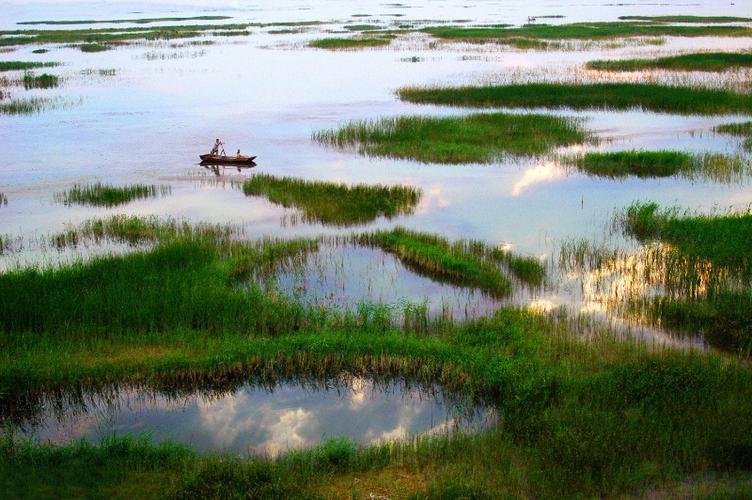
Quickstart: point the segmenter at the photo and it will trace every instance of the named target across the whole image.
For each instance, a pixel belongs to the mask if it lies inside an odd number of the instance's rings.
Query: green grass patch
[[[32,72],[26,72],[23,77],[23,85],[26,90],[38,88],[41,89],[53,88],[58,86],[59,82],[59,76],[44,73],[40,75],[36,75]]]
[[[592,175],[614,178],[633,176],[642,178],[665,177],[680,175],[691,177],[698,175],[711,179],[727,181],[741,178],[749,169],[749,165],[743,159],[720,154],[695,154],[678,151],[621,151],[617,152],[589,152],[579,156],[564,159],[582,171]]]
[[[678,71],[700,71],[715,72],[746,67],[752,67],[752,53],[713,52],[689,54],[649,59],[599,60],[587,62],[587,69],[611,71],[636,71],[654,69],[660,69]]]
[[[407,186],[392,186],[359,184],[351,186],[328,182],[308,181],[286,177],[276,177],[264,174],[257,174],[243,184],[244,194],[252,196],[264,196],[274,203],[298,209],[306,220],[344,226],[369,222],[380,216],[390,218],[409,213],[413,211],[421,196],[420,190]]]
[[[76,185],[67,191],[55,195],[56,200],[62,203],[69,204],[77,204],[109,207],[127,203],[133,200],[137,199],[160,196],[165,196],[171,192],[169,186],[148,185],[138,184],[123,186],[119,186],[98,183],[87,185]]]
[[[207,20],[226,20],[232,18],[229,16],[194,16],[192,17],[170,17],[148,18],[122,19],[98,20],[53,20],[31,21],[26,21],[15,23],[19,25],[68,25],[91,24],[121,24],[125,23],[146,24],[157,22],[166,22]]]
[[[555,147],[584,142],[589,137],[578,120],[549,115],[525,114],[484,113],[457,117],[432,117],[406,116],[369,121],[356,121],[335,130],[328,130],[315,133],[313,138],[321,143],[342,147],[355,147],[363,154],[381,157],[411,159],[419,161],[451,164],[476,162],[481,163],[492,162],[504,154],[517,155],[532,155],[549,153]]]
[[[345,29],[349,31],[361,32],[368,31],[378,31],[384,28],[380,25],[374,24],[348,24],[350,25],[345,25]]]
[[[653,84],[623,83],[570,84],[558,83],[530,83],[492,86],[427,88],[409,87],[400,89],[398,93],[401,99],[414,103],[435,104],[472,107],[566,108],[577,109],[611,109],[618,110],[641,109],[666,113],[712,115],[746,113],[752,111],[752,96],[724,90],[715,90],[687,87],[672,87]]]
[[[381,47],[389,45],[394,37],[390,36],[384,36],[372,37],[349,38],[326,38],[314,40],[308,43],[308,47],[333,50],[354,49],[376,47]]]
[[[752,22],[752,18],[746,17],[724,16],[702,16],[680,15],[670,15],[668,16],[620,16],[619,20],[659,22],[684,23],[701,23],[705,24],[718,23],[749,22]]]
[[[750,36],[752,29],[741,26],[678,26],[648,23],[628,22],[592,22],[556,25],[530,24],[514,28],[439,26],[424,28],[423,31],[439,38],[463,41],[479,42],[498,41],[502,42],[506,39],[522,38],[544,40],[602,40],[631,37],[662,36],[694,37],[707,36]]]
[[[19,61],[0,61],[0,72],[3,71],[29,70],[38,68],[53,67],[61,64],[57,62],[41,62]]]
[[[32,53],[37,54],[43,54],[49,52],[49,50],[47,49],[39,48],[41,49],[36,49],[32,50]]]

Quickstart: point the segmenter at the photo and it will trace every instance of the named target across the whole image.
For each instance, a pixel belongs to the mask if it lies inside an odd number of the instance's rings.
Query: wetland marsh
[[[61,2],[0,0],[0,119],[6,156],[0,170],[0,487],[11,498],[83,497],[176,498],[498,498],[747,496],[752,494],[752,330],[750,176],[752,132],[752,9],[715,0],[690,5],[624,4],[551,6],[542,2],[297,2],[225,3]],[[230,151],[258,157],[253,168],[199,166],[217,136]]]

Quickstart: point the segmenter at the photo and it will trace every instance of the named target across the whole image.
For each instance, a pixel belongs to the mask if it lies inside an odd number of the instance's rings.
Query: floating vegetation
[[[421,196],[421,190],[406,186],[392,186],[359,184],[351,186],[328,182],[308,181],[286,177],[276,177],[264,174],[257,174],[243,184],[244,194],[252,196],[264,196],[272,202],[288,207],[293,207],[301,211],[306,221],[326,224],[345,225],[359,224],[371,221],[380,216],[391,218],[401,215],[412,213]]]
[[[649,23],[619,22],[591,22],[559,25],[533,24],[510,28],[439,26],[423,28],[423,31],[439,38],[454,40],[476,42],[502,41],[506,39],[522,38],[544,40],[598,40],[630,37],[667,36],[689,37],[710,36],[752,36],[752,29],[741,26],[677,26]]]
[[[309,47],[333,50],[352,49],[387,46],[391,43],[393,36],[385,36],[371,37],[347,38],[324,38],[311,41],[308,45]]]
[[[591,61],[586,64],[587,69],[611,71],[637,71],[653,69],[659,69],[677,71],[701,71],[714,72],[745,67],[752,67],[752,53],[714,52],[705,52],[649,59],[601,60]]]
[[[192,51],[172,52],[168,53],[156,51],[151,51],[144,53],[142,57],[148,61],[165,60],[172,60],[189,58],[193,59],[205,56],[207,52],[204,49],[196,51]]]
[[[112,47],[106,44],[92,43],[88,43],[84,44],[77,45],[80,51],[88,53],[99,52],[110,50]]]
[[[752,122],[744,122],[740,123],[726,124],[715,127],[714,131],[718,133],[727,134],[742,137],[743,141],[742,145],[745,150],[752,150]]]
[[[345,29],[349,31],[363,32],[364,31],[377,31],[383,29],[382,25],[372,24],[348,24],[350,25],[345,25]]]
[[[59,202],[67,204],[76,204],[111,207],[129,202],[136,199],[168,195],[171,191],[169,186],[148,185],[138,184],[123,186],[118,186],[96,183],[97,184],[83,185],[77,184],[67,191],[55,195],[55,199]]]
[[[41,62],[19,61],[0,61],[0,71],[29,70],[39,68],[52,67],[60,65],[62,63],[54,62]]]
[[[752,22],[752,18],[745,17],[725,16],[702,16],[680,15],[672,15],[668,16],[620,16],[619,20],[638,21],[663,22],[680,23],[704,23],[702,24],[719,23],[748,22]]]
[[[14,115],[33,114],[55,107],[59,101],[54,99],[39,97],[33,97],[29,98],[10,99],[8,102],[0,102],[0,114]]]
[[[41,89],[45,89],[57,87],[59,83],[59,76],[44,73],[40,75],[36,75],[32,72],[26,72],[23,77],[23,85],[26,90],[38,88]]]
[[[493,86],[426,88],[413,87],[403,88],[397,91],[401,99],[417,103],[475,107],[566,108],[581,110],[588,109],[611,109],[618,110],[641,109],[667,113],[713,115],[744,113],[752,112],[752,95],[723,90],[717,90],[689,87],[666,86],[655,84],[629,83],[604,83],[582,84],[558,83],[530,83]]]
[[[26,21],[15,23],[19,25],[67,25],[90,24],[121,24],[125,23],[146,24],[157,22],[191,21],[200,20],[226,20],[232,18],[229,16],[215,16],[212,15],[208,16],[178,17],[143,18],[127,19],[93,20],[53,20],[31,21]]]
[[[49,52],[49,50],[47,49],[39,48],[41,49],[36,49],[32,50],[32,53],[37,54],[43,54]]]
[[[706,178],[722,181],[728,181],[740,178],[749,171],[750,165],[740,157],[709,153],[701,154],[694,154],[678,151],[663,151],[588,152],[582,155],[569,158],[564,160],[574,165],[580,170],[592,175],[616,178],[634,176],[642,178],[663,177],[682,175],[690,178],[700,175]]]
[[[328,130],[315,133],[313,138],[322,143],[342,147],[355,146],[361,154],[386,157],[412,159],[424,162],[449,163],[492,162],[504,154],[519,155],[529,155],[544,154],[558,146],[581,143],[588,138],[579,120],[549,115],[525,114],[486,113],[455,117],[432,117],[406,116],[369,121],[356,121],[335,130]]]
[[[85,69],[80,71],[81,76],[99,76],[103,77],[110,76],[116,76],[117,70],[113,68],[89,69]]]

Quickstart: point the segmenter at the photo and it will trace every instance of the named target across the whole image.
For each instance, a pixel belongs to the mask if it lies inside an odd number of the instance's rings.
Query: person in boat
[[[223,145],[222,141],[218,138],[217,138],[210,152],[210,154],[214,155],[218,155],[219,153],[219,148]]]
[[[241,157],[241,152],[239,148],[236,153],[236,157],[239,158]]]

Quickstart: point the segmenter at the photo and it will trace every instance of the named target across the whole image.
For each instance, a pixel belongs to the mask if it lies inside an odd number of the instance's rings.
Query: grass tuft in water
[[[715,72],[748,67],[752,67],[752,53],[716,52],[704,52],[700,53],[688,54],[650,59],[597,60],[588,62],[585,66],[589,69],[611,71],[638,71],[656,69],[679,71],[698,71]]]
[[[744,122],[742,123],[738,123],[726,124],[715,127],[714,131],[718,133],[727,134],[742,137],[743,139],[742,146],[744,149],[752,151],[752,122]]]
[[[309,47],[332,50],[341,50],[388,46],[394,37],[384,35],[376,37],[342,38],[324,38],[311,41],[308,45]]]
[[[319,222],[324,224],[345,225],[359,224],[371,221],[380,216],[388,218],[411,213],[421,197],[421,190],[406,186],[392,186],[359,184],[351,186],[328,182],[308,181],[286,177],[276,177],[264,174],[257,174],[243,184],[244,194],[251,196],[264,196],[272,202],[300,210],[306,220]]]
[[[752,112],[752,95],[722,90],[716,90],[688,87],[673,87],[654,84],[619,83],[570,84],[566,83],[532,83],[477,87],[446,87],[430,88],[410,87],[399,89],[398,94],[402,100],[417,103],[480,107],[560,108],[585,109],[612,109],[621,110],[636,109],[683,114],[720,115]]]
[[[412,159],[417,161],[453,164],[462,163],[490,163],[504,154],[519,155],[536,155],[548,153],[555,147],[585,142],[589,138],[579,120],[555,116],[531,114],[523,115],[499,113],[485,113],[456,117],[432,117],[406,116],[369,121],[356,121],[335,130],[328,130],[315,133],[313,138],[319,142],[339,147],[355,147],[363,154],[381,157]]]
[[[126,203],[135,199],[169,195],[171,191],[170,186],[147,185],[139,184],[123,186],[117,186],[99,183],[88,185],[76,185],[69,190],[55,195],[56,200],[62,203],[69,204],[77,204],[110,207]]]
[[[53,88],[58,86],[59,82],[59,76],[44,73],[40,75],[36,75],[32,72],[26,72],[23,77],[23,85],[26,90],[38,88],[41,89]]]
[[[749,171],[749,163],[741,158],[712,153],[696,154],[679,151],[664,151],[589,152],[579,156],[565,159],[564,161],[572,164],[582,171],[592,175],[614,178],[633,176],[642,178],[665,177],[680,175],[691,178],[699,176],[709,179],[729,182],[743,177]]]
[[[0,114],[16,115],[33,114],[38,113],[55,106],[55,101],[50,99],[39,97],[12,99],[6,102],[0,102]]]
[[[84,43],[86,44],[81,44],[77,46],[80,51],[88,53],[101,52],[109,50],[112,48],[111,46],[106,44],[92,43]]]

